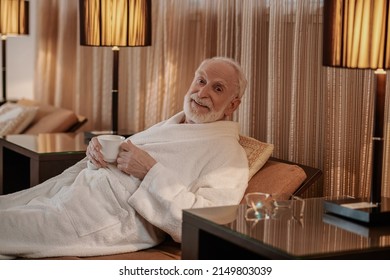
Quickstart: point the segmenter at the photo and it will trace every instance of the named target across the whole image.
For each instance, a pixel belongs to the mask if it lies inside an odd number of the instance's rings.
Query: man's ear
[[[235,98],[230,102],[228,107],[226,108],[224,113],[227,117],[232,115],[235,110],[237,109],[241,102],[241,101],[238,97],[236,98]]]

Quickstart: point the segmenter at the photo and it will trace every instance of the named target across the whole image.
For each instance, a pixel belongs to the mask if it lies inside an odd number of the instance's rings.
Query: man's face
[[[238,79],[234,69],[232,66],[224,62],[218,61],[210,61],[197,70],[193,81],[184,99],[184,110],[187,123],[202,123],[211,122],[224,119],[227,116],[231,115],[240,103],[240,101],[236,95],[236,91],[238,84]]]

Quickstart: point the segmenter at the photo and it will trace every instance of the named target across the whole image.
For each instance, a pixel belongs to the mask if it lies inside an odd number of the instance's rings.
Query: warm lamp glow
[[[116,46],[120,47],[129,46],[147,46],[151,45],[151,5],[150,0],[124,0],[110,1],[82,0],[80,3],[80,41],[81,45],[96,46]]]
[[[118,82],[119,60],[119,47],[126,47],[147,46],[151,46],[151,0],[79,0],[80,14],[80,44],[90,46],[113,47],[113,74],[112,97],[112,134],[118,134]]]
[[[372,69],[390,69],[390,32],[388,15],[390,7],[387,0],[364,1],[360,0],[351,0],[347,1],[341,0],[324,0],[327,2],[324,8],[324,32],[323,36],[324,46],[323,65],[349,68]]]
[[[2,49],[2,93],[3,99],[0,103],[1,105],[7,101],[6,78],[6,42],[7,36],[23,35],[27,35],[29,32],[28,25],[29,27],[29,2],[22,0],[0,0],[0,29]]]
[[[29,33],[28,26],[29,2],[22,0],[0,0],[0,33],[3,35],[14,35],[27,34]]]

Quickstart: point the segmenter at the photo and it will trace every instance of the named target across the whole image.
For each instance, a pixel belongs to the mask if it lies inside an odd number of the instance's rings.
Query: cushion
[[[240,135],[239,142],[244,149],[247,155],[249,167],[249,176],[248,180],[250,180],[264,165],[272,154],[274,146],[273,144],[265,143],[253,138],[246,136]]]
[[[27,134],[50,133],[67,131],[71,126],[78,122],[77,116],[71,111],[64,109],[59,108],[53,112],[43,117],[36,123],[29,127],[24,133]]]
[[[37,113],[37,107],[33,106],[25,106],[13,103],[9,103],[7,102],[0,107],[0,135],[17,134],[21,133],[33,120]]]
[[[259,172],[257,172],[249,182],[245,194],[254,192],[273,193],[293,193],[297,190],[307,177],[305,171],[300,167],[298,165],[269,160],[263,167]],[[243,198],[242,202],[245,200]]]
[[[78,120],[77,115],[72,111],[67,109],[61,108],[56,107],[48,104],[42,104],[36,101],[27,99],[20,99],[17,103],[26,106],[38,106],[38,111],[34,119],[29,127],[23,132],[26,134],[51,133],[68,131],[67,130],[79,121]]]

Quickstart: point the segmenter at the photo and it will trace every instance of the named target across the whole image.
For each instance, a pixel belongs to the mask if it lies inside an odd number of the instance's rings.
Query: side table
[[[229,259],[233,260],[256,259],[389,259],[390,253],[390,229],[386,227],[366,228],[364,231],[361,227],[346,226],[346,222],[335,222],[337,219],[330,219],[328,214],[324,214],[322,198],[305,199],[304,211],[299,218],[287,215],[276,218],[270,218],[257,221],[249,221],[245,219],[246,205],[194,209],[184,210],[183,215],[182,240],[182,259]]]
[[[59,174],[67,168],[84,158],[87,145],[84,142],[84,133],[44,133],[46,134],[30,135],[21,134],[19,135],[9,135],[0,137],[0,194],[6,194],[11,193],[34,186],[46,180]]]

